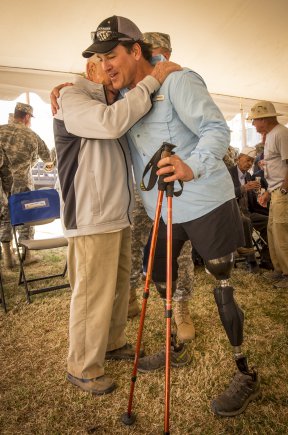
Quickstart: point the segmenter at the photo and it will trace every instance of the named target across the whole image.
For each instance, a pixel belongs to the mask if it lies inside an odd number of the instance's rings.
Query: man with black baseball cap
[[[217,415],[230,416],[238,415],[245,410],[250,401],[258,397],[260,388],[256,370],[248,368],[247,358],[242,354],[241,347],[243,340],[243,313],[233,297],[234,289],[228,283],[234,259],[233,252],[244,244],[242,224],[231,178],[223,161],[230,139],[229,129],[221,113],[209,94],[203,79],[196,73],[186,68],[170,75],[153,97],[153,109],[129,130],[130,146],[135,172],[137,186],[139,186],[145,166],[165,140],[176,145],[176,154],[162,159],[158,164],[158,175],[167,174],[164,182],[175,181],[179,179],[185,182],[182,195],[174,201],[173,212],[173,270],[172,274],[173,288],[176,289],[177,271],[177,258],[185,240],[189,239],[204,260],[207,268],[218,281],[214,294],[221,320],[233,349],[238,370],[229,387],[225,392],[212,401],[212,409]],[[109,76],[115,89],[121,90],[122,95],[137,85],[139,81],[153,70],[146,44],[142,41],[141,33],[137,26],[126,18],[113,16],[105,20],[97,27],[92,45],[82,53],[85,58],[96,53],[101,62],[103,68]],[[166,224],[167,209],[165,203],[162,208],[162,219],[160,223],[154,263],[153,280],[161,296],[165,299],[166,291]],[[146,210],[150,218],[154,219],[158,193],[156,187],[148,193],[140,192]],[[153,370],[153,358],[145,360],[141,366],[143,371]]]

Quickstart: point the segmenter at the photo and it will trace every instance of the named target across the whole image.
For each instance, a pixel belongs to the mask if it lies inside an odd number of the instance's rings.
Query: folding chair
[[[68,245],[67,239],[63,237],[56,237],[37,240],[31,239],[19,239],[16,229],[19,225],[32,226],[42,225],[50,223],[60,217],[60,202],[58,192],[54,189],[41,189],[30,191],[14,194],[9,197],[9,204],[10,216],[20,267],[19,281],[18,284],[24,284],[26,293],[27,303],[31,302],[30,296],[36,294],[71,287],[68,283],[57,285],[53,285],[42,287],[35,289],[31,289],[30,283],[42,280],[50,280],[57,277],[64,277],[67,270],[67,261],[65,264],[63,272],[58,274],[36,277],[38,278],[27,278],[25,268],[25,257],[27,251],[38,251],[64,247]]]
[[[0,270],[0,304],[1,304],[3,308],[5,313],[7,312],[7,309],[5,299],[4,289],[3,285],[1,269]]]
[[[266,241],[262,238],[259,231],[257,231],[253,226],[252,239],[253,247],[255,252],[255,256],[258,261],[261,261],[262,253],[263,249],[268,249],[268,245]],[[237,264],[246,261],[246,257],[244,256],[238,256],[235,260],[235,266],[237,269]]]
[[[253,228],[252,239],[254,248],[256,249],[258,258],[260,258],[261,254],[261,251],[264,249],[262,248],[267,248],[268,245],[266,241],[261,237],[260,232]]]

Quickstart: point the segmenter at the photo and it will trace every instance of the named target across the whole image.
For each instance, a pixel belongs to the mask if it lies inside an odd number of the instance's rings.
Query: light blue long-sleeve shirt
[[[222,159],[228,148],[230,137],[230,132],[222,114],[211,98],[203,80],[197,73],[185,68],[181,71],[170,74],[157,93],[153,97],[153,108],[129,130],[128,136],[133,162],[136,183],[149,217],[154,218],[157,201],[158,191],[157,183],[150,192],[142,192],[139,187],[144,169],[147,164],[156,151],[166,142],[176,145],[175,152],[193,171],[195,179],[184,183],[184,189],[181,197],[173,197],[173,223],[187,222],[203,216],[229,200],[235,197],[232,179]],[[165,222],[167,214],[166,201],[163,200],[162,215]],[[179,186],[175,182],[175,191]]]

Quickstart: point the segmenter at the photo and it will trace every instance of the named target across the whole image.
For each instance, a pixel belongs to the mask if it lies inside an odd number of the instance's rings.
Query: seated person
[[[252,172],[252,180],[255,180],[256,177],[261,177],[261,186],[265,188],[266,191],[268,188],[268,184],[264,176],[264,169],[262,163],[264,159],[264,149],[266,134],[264,133],[263,135],[262,142],[258,143],[255,147],[257,153],[255,158],[253,167]]]
[[[256,154],[256,149],[252,147],[244,147],[241,151],[235,165],[229,169],[234,185],[235,193],[241,212],[246,244],[246,248],[253,248],[252,233],[254,228],[259,232],[262,239],[267,243],[267,236],[268,213],[267,208],[262,207],[257,200],[257,193],[261,188],[261,182],[254,180],[248,171],[252,168]],[[271,262],[268,247],[266,243],[261,252],[261,260],[260,265],[261,267],[270,268]],[[255,253],[247,255],[247,266],[249,271],[253,272],[257,272],[258,266],[255,256]],[[263,187],[265,183],[261,181]]]

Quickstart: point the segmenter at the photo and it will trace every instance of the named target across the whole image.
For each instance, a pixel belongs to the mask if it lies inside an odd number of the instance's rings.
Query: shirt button
[[[140,134],[137,134],[138,139],[140,136]]]

